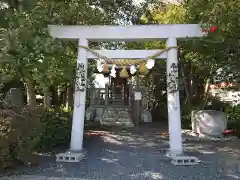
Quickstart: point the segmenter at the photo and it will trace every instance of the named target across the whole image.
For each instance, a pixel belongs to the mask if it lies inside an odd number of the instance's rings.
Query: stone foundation
[[[56,161],[59,162],[80,162],[85,156],[87,152],[87,151],[84,150],[80,152],[73,152],[71,151],[63,153],[60,153],[56,155]]]

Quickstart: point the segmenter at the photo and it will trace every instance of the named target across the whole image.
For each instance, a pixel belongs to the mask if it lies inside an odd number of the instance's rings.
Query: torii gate
[[[78,45],[88,47],[88,41],[138,41],[161,40],[166,39],[166,43],[167,47],[177,47],[177,38],[188,38],[201,37],[205,34],[201,30],[200,25],[196,24],[169,24],[165,25],[141,25],[119,26],[100,26],[96,25],[90,26],[73,26],[49,25],[50,33],[54,38],[74,39],[78,39]],[[162,54],[160,58],[167,58],[167,77],[168,86],[167,89],[169,134],[170,154],[173,155],[181,155],[183,152],[181,130],[181,122],[179,92],[177,88],[174,92],[169,88],[176,85],[172,81],[172,80],[176,82],[178,78],[178,70],[172,71],[172,66],[177,67],[178,61],[178,50],[173,48]],[[57,160],[62,161],[78,162],[85,155],[81,153],[83,149],[82,147],[84,126],[86,90],[84,86],[81,91],[75,90],[75,95],[73,117],[71,138],[70,147],[70,153],[63,153],[59,156],[57,156]],[[97,50],[95,51],[110,58],[145,58],[153,53],[162,50]],[[82,65],[85,70],[83,74],[77,80],[78,83],[86,82],[87,70],[87,59],[98,58],[84,48],[78,47],[77,63]],[[174,74],[171,78],[168,75],[172,73]]]

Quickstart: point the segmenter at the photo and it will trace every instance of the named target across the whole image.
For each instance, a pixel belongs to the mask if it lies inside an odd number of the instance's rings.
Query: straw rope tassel
[[[109,73],[109,69],[108,64],[105,63],[103,67],[103,72],[105,73]]]
[[[149,71],[146,66],[146,65],[145,61],[144,63],[141,63],[139,67],[139,73],[143,75],[146,75]]]
[[[127,67],[123,66],[121,71],[119,75],[120,75],[120,77],[124,78],[128,78],[129,76],[128,71],[127,73],[126,68]]]

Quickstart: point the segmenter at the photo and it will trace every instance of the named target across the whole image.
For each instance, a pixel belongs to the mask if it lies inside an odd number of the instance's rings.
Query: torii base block
[[[176,155],[178,154],[172,154],[169,150],[166,154],[166,157],[170,159],[172,164],[176,165],[180,165],[185,166],[195,165],[199,164],[200,160],[197,157],[191,156],[186,155],[183,153],[179,155],[180,154]]]
[[[86,150],[84,150],[77,152],[69,151],[64,153],[60,153],[56,155],[56,161],[59,162],[79,162],[86,156],[87,152]]]
[[[181,165],[185,166],[188,165],[186,166],[192,165],[196,165],[200,162],[199,161],[196,157],[192,156],[173,156],[172,159],[171,163],[175,165]]]

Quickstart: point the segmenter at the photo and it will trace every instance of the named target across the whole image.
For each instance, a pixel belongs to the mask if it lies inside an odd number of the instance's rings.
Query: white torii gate
[[[88,41],[139,41],[160,40],[167,39],[166,42],[167,47],[177,47],[177,38],[188,38],[201,37],[204,35],[201,30],[200,25],[196,24],[170,24],[166,25],[143,25],[121,26],[100,26],[96,25],[90,26],[73,26],[49,25],[50,33],[54,38],[74,39],[78,39],[79,45],[88,47]],[[167,88],[169,133],[170,155],[181,155],[183,152],[182,144],[181,127],[180,102],[179,101],[179,90],[171,91],[169,85]],[[70,146],[70,152],[81,153],[82,149],[83,135],[84,128],[85,108],[86,90],[84,87],[82,91],[75,91],[74,109],[73,114],[72,130]],[[109,58],[125,59],[136,58],[144,58],[162,50],[97,50],[95,51]],[[172,67],[173,63],[177,68],[178,60],[178,52],[176,48],[174,49],[170,49],[159,56],[158,58],[167,58],[167,83],[174,86],[168,74],[173,73],[174,80],[176,80],[178,76],[178,71],[172,72]],[[95,55],[83,48],[79,47],[78,50],[77,63],[83,65],[85,69],[85,73],[76,81],[79,83],[86,81],[87,71],[87,59],[99,58],[95,56]],[[58,160],[61,161],[70,161],[71,159],[68,155],[63,153]],[[79,161],[82,157],[75,155],[76,159],[72,159],[72,162]]]

